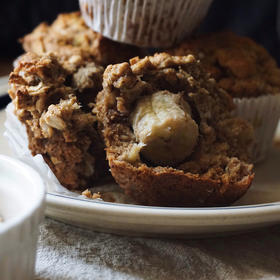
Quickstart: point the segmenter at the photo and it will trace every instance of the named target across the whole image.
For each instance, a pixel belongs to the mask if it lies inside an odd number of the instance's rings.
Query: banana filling
[[[183,98],[182,94],[174,94],[168,91],[158,91],[151,95],[142,97],[138,102],[132,114],[130,120],[137,140],[139,144],[141,155],[147,160],[156,165],[173,166],[181,162],[192,153],[197,143],[199,132],[198,126],[191,116],[191,109],[188,103]]]

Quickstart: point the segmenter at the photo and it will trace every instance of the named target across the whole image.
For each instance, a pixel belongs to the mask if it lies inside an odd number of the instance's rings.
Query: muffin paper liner
[[[145,47],[160,47],[164,48],[169,47],[178,42],[187,35],[191,33],[203,19],[207,12],[212,0],[178,0],[174,1],[158,0],[128,0],[124,1],[114,0],[80,0],[80,8],[85,21],[90,28],[113,40]]]
[[[280,95],[265,95],[260,97],[252,98],[234,98],[234,102],[236,105],[236,109],[234,115],[244,119],[248,121],[253,125],[255,132],[255,142],[252,149],[252,158],[254,163],[260,162],[265,159],[272,144],[272,142],[277,126],[280,116]]]
[[[38,172],[45,182],[48,193],[56,193],[73,197],[77,197],[85,199],[89,199],[81,194],[81,191],[77,192],[71,191],[62,186],[52,171],[43,158],[40,154],[33,156],[28,148],[28,139],[25,127],[18,119],[14,113],[14,106],[11,102],[6,108],[6,112],[5,131],[4,135],[7,139],[10,147],[16,157],[27,164],[32,167]],[[94,187],[93,192],[100,192],[105,196],[104,201],[106,201],[108,196],[108,201],[114,200],[114,202],[121,203],[135,203],[130,199],[124,195],[118,185],[110,182],[110,183],[99,184],[98,187]],[[98,198],[94,200],[101,201],[104,199]]]

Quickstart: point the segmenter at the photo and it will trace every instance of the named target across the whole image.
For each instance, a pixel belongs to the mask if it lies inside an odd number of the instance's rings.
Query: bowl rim
[[[14,228],[20,224],[25,223],[23,222],[32,216],[34,212],[41,207],[45,200],[46,193],[46,189],[45,184],[42,179],[38,172],[31,167],[17,159],[4,155],[0,154],[0,161],[4,162],[8,165],[19,170],[25,171],[21,173],[34,185],[35,192],[34,196],[36,195],[37,198],[28,209],[24,211],[18,215],[3,222],[0,226],[0,236],[5,233]]]

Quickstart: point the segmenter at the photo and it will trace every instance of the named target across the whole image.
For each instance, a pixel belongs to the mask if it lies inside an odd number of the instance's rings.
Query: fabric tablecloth
[[[184,279],[280,279],[280,225],[240,235],[214,238],[190,240],[181,240],[154,238],[139,238],[113,235],[85,230],[68,225],[46,218],[40,227],[40,232],[37,252],[36,271],[36,279],[40,280],[91,279],[127,279],[131,280],[140,279],[160,279],[165,280]]]

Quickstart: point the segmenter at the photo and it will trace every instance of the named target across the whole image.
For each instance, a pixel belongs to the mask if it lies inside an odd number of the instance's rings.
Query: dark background
[[[277,60],[280,64],[279,47],[279,37],[277,33],[277,26],[278,4],[278,0],[214,0],[209,12],[205,20],[199,29],[199,32],[214,31],[226,29],[232,30],[242,35],[248,35],[266,47],[269,51]],[[14,58],[23,52],[17,40],[25,34],[31,32],[34,27],[39,23],[43,21],[51,22],[55,19],[58,13],[79,10],[78,0],[7,0],[1,1],[0,16],[0,57],[9,57]]]
[[[279,0],[214,0],[205,19],[196,32],[202,33],[212,31],[231,30],[241,35],[245,35],[251,37],[259,43],[265,46],[268,50],[275,58],[280,66],[279,36],[280,32],[278,17],[279,12],[278,3]],[[22,48],[18,42],[18,39],[30,32],[42,21],[52,22],[56,18],[59,13],[66,12],[75,11],[79,9],[78,0],[2,0],[0,7],[0,75],[6,75],[12,71],[12,61],[23,52]],[[8,96],[0,97],[0,109],[5,107],[9,100]],[[168,1],[177,1],[175,0],[165,0]]]

